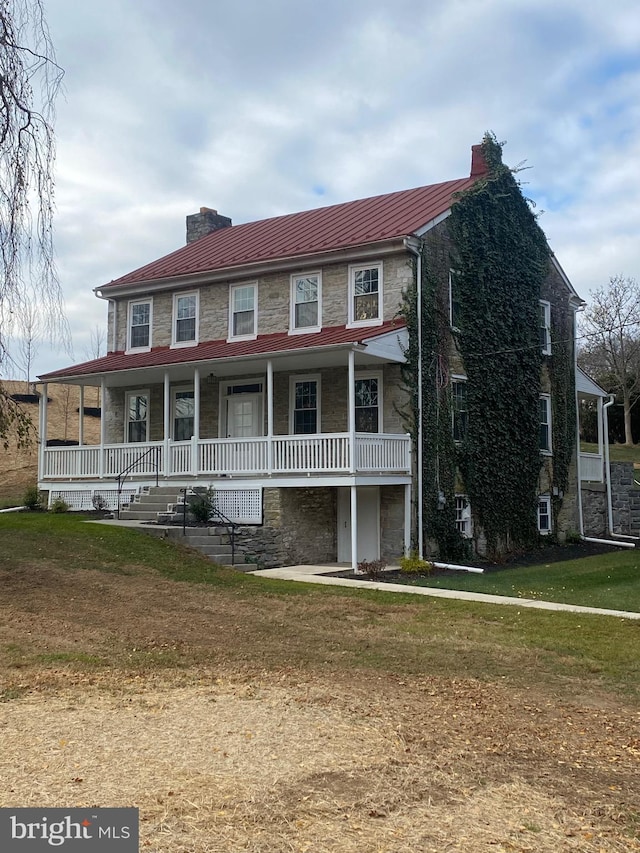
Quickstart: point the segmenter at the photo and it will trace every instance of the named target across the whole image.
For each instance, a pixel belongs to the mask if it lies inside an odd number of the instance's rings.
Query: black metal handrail
[[[235,566],[235,533],[236,529],[239,525],[235,522],[231,520],[219,510],[216,506],[212,506],[210,512],[210,518],[217,521],[226,527],[229,531],[231,550],[231,565]]]
[[[212,503],[209,509],[209,520],[219,521],[222,525],[227,527],[229,532],[231,549],[231,566],[235,565],[235,534],[236,528],[240,526],[225,515]],[[198,494],[191,489],[186,487],[179,489],[183,496],[182,531],[186,536],[186,522],[188,509],[187,494]]]
[[[142,453],[124,469],[117,475],[118,488],[117,499],[117,517],[120,518],[121,500],[121,496],[123,485],[127,475],[144,459],[149,456],[155,455],[153,466],[155,470],[155,485],[158,486],[159,482],[159,458],[161,449],[158,445],[147,449]]]

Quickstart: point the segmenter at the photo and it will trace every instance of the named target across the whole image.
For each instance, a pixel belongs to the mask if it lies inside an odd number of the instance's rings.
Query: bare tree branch
[[[62,297],[54,262],[53,237],[55,140],[53,130],[56,96],[60,88],[63,73],[56,61],[44,14],[43,0],[0,0],[0,377],[7,358],[7,338],[11,321],[29,304],[31,291],[35,294],[42,327],[48,338],[57,343],[66,343],[69,338]],[[10,400],[0,387],[0,439],[5,438],[12,420]]]
[[[578,357],[581,365],[607,387],[609,391],[618,393],[622,398],[624,410],[626,445],[633,445],[631,429],[631,409],[639,398],[640,384],[640,285],[632,278],[617,275],[610,278],[607,288],[600,288],[591,294],[592,302],[585,311],[580,324],[589,341]]]

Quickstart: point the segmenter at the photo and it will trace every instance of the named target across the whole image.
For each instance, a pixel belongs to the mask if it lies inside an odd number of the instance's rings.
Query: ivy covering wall
[[[441,557],[456,558],[467,546],[455,526],[455,492],[467,494],[472,507],[476,533],[480,533],[490,556],[527,548],[537,542],[537,507],[543,461],[540,452],[540,400],[543,359],[548,363],[544,390],[552,393],[554,462],[549,464],[548,486],[560,493],[566,488],[575,439],[575,405],[572,362],[572,326],[568,304],[552,312],[552,357],[542,357],[539,334],[539,299],[550,269],[550,253],[547,241],[513,171],[502,163],[502,146],[488,133],[481,144],[488,172],[454,201],[448,221],[425,236],[421,247],[422,329],[422,391],[424,539],[435,546]],[[413,287],[405,296],[403,312],[410,334],[404,380],[411,395],[414,433],[419,411],[417,377],[418,343],[417,291]],[[454,444],[452,437],[451,372],[461,370],[466,377],[467,425],[464,439]],[[453,269],[456,327],[451,329],[448,279]],[[557,515],[560,496],[553,502]]]

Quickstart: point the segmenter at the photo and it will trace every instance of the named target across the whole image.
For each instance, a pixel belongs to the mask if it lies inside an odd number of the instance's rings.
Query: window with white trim
[[[128,319],[128,333],[127,350],[151,349],[152,309],[152,300],[129,302]]]
[[[191,439],[194,433],[195,398],[193,389],[183,388],[177,388],[173,390],[172,404],[173,412],[173,432],[172,436],[174,441],[186,441]]]
[[[321,315],[321,273],[311,273],[304,275],[291,275],[291,307],[290,330],[294,332],[319,330],[322,324]]]
[[[350,280],[349,288],[350,292],[349,299],[349,324],[354,325],[360,324],[368,325],[382,322],[382,300],[383,270],[382,263],[377,263],[364,266],[350,266],[349,270]]]
[[[539,300],[539,337],[541,352],[544,355],[551,355],[551,308],[550,303],[544,300]]]
[[[550,455],[552,451],[551,422],[551,397],[547,393],[540,396],[539,402],[540,414],[539,441],[540,451],[545,454]]]
[[[185,294],[175,294],[173,308],[173,345],[182,345],[196,343],[198,338],[198,315],[199,301],[197,292]]]
[[[538,530],[541,535],[549,535],[552,531],[551,504],[551,499],[550,495],[540,495],[538,499],[537,518],[537,526]]]
[[[467,387],[467,380],[463,377],[453,378],[451,383],[452,405],[452,434],[454,442],[461,442],[465,440],[468,426]]]
[[[229,339],[256,337],[257,332],[256,316],[257,312],[257,284],[232,286],[230,292],[230,318]]]
[[[461,535],[465,538],[472,538],[472,516],[470,503],[466,495],[457,494],[455,497],[455,520],[456,528]]]
[[[355,432],[379,433],[382,427],[382,381],[380,375],[370,376],[355,377]]]
[[[292,376],[290,381],[291,397],[291,428],[292,434],[312,434],[320,432],[320,376]]]
[[[127,443],[144,442],[148,441],[149,427],[149,391],[134,391],[126,393],[125,410],[125,440]]]

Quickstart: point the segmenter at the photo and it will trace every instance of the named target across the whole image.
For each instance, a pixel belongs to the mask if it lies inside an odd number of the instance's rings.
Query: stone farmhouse
[[[254,526],[281,564],[395,559],[412,548],[428,551],[429,532],[421,520],[421,452],[412,422],[403,366],[407,360],[408,330],[401,309],[405,293],[419,286],[420,247],[427,235],[446,235],[448,217],[457,196],[488,176],[482,146],[473,146],[470,175],[459,179],[239,225],[209,207],[187,217],[186,246],[95,289],[96,296],[108,302],[108,355],[41,376],[44,398],[51,382],[100,387],[103,404],[100,442],[94,446],[40,447],[39,486],[77,508],[90,508],[93,493],[100,492],[110,504],[131,499],[155,482],[167,489],[167,502],[176,501],[180,488],[211,485],[219,509],[234,522]],[[538,525],[542,534],[580,528],[579,479],[603,480],[602,452],[579,459],[575,451],[561,518],[552,517],[551,479],[541,474]],[[548,279],[539,300],[541,351],[551,355],[550,316],[552,305],[564,313],[573,335],[576,310],[583,304],[552,254]],[[551,398],[543,376],[540,400],[540,464],[553,465]],[[451,427],[455,434],[464,428],[464,364],[454,358],[448,379],[454,403]],[[456,494],[456,527],[463,537],[475,537],[473,508],[463,494]],[[577,391],[601,402],[604,394],[584,377],[577,376]],[[451,274],[442,280],[452,312]],[[41,427],[47,437],[46,411],[41,412]]]

